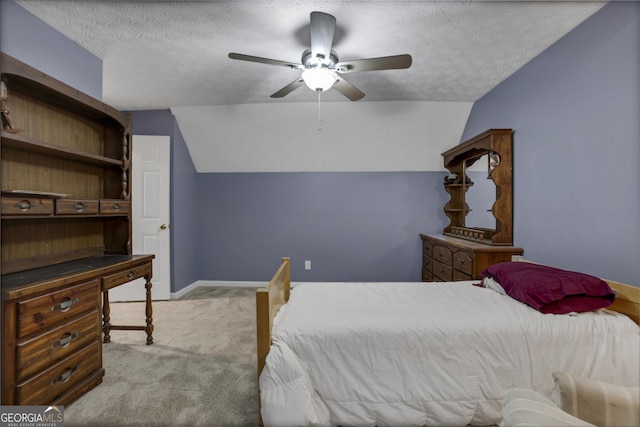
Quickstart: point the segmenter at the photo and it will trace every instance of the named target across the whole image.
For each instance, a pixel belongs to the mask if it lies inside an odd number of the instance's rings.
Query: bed
[[[301,284],[291,291],[289,259],[284,257],[268,286],[256,292],[259,388],[261,421],[266,425],[495,425],[501,420],[501,406],[506,390],[517,387],[528,388],[553,398],[552,371],[562,371],[624,385],[637,386],[639,376],[640,330],[637,325],[640,305],[640,288],[606,281],[617,293],[616,301],[605,309],[561,315],[544,314],[500,292],[477,285],[478,281],[435,283],[325,283]]]

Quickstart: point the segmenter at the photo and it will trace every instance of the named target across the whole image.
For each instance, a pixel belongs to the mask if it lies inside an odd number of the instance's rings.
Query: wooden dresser
[[[454,281],[480,279],[480,272],[488,266],[500,262],[511,261],[513,255],[523,255],[523,249],[511,246],[493,246],[443,235],[428,235],[420,234],[423,244],[422,281]]]
[[[444,186],[449,196],[449,200],[444,207],[444,211],[450,221],[441,234],[420,234],[423,244],[422,281],[456,281],[481,279],[480,273],[488,266],[500,262],[511,261],[514,255],[519,256],[523,255],[523,249],[513,246],[513,188],[512,129],[489,129],[442,153],[445,168],[450,172],[444,179]],[[469,196],[468,191],[475,188],[472,178],[487,181],[492,185],[481,187],[475,198]],[[473,221],[478,221],[484,226],[474,226]],[[474,210],[482,215],[469,216]],[[485,211],[486,204],[492,208]]]
[[[147,343],[152,343],[151,293],[152,255],[131,255],[131,200],[130,187],[131,165],[131,117],[3,53],[0,59],[2,86],[2,131],[1,135],[2,189],[1,222],[2,360],[2,405],[66,405],[100,383],[104,374],[102,363],[102,333],[107,343],[111,328],[144,329],[147,333]],[[108,289],[141,277],[146,278],[147,298],[146,312],[139,315],[147,325],[132,327],[110,325],[108,298]]]
[[[110,288],[141,277],[146,278],[149,293],[153,255],[102,255],[9,274],[2,276],[2,300],[3,328],[2,405],[66,405],[101,382],[104,372],[102,365],[102,331],[107,342],[109,322],[107,317],[104,327],[101,309],[101,294]],[[147,332],[149,338],[153,330],[149,312]],[[140,329],[145,327],[130,327]]]

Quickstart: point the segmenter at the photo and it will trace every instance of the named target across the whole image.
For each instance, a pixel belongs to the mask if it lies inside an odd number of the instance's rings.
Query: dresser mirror
[[[445,178],[445,188],[451,197],[444,209],[451,223],[444,230],[444,234],[491,245],[509,245],[513,244],[512,227],[512,129],[490,129],[443,153],[445,167],[450,171]]]
[[[478,158],[470,159],[465,161],[463,174],[464,174],[467,187],[465,195],[465,200],[470,209],[465,218],[465,226],[470,228],[489,229],[495,229],[496,225],[496,220],[492,212],[492,208],[496,198],[496,187],[491,177],[492,170],[489,165],[489,153],[486,153]]]

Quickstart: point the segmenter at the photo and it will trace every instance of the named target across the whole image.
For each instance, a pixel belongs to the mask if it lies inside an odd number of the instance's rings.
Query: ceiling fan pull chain
[[[318,116],[317,121],[320,122],[321,122],[321,91],[318,91]],[[318,130],[322,130],[319,122],[318,127],[317,131]]]

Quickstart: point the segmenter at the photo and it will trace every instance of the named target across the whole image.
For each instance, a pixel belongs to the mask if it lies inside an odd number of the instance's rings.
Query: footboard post
[[[280,266],[267,286],[256,291],[256,315],[257,337],[257,366],[258,382],[266,362],[266,358],[271,346],[271,336],[273,321],[281,306],[288,301],[290,293],[290,258],[284,257]],[[258,383],[258,409],[259,425],[262,426],[263,422],[261,412],[261,405],[260,392]]]

